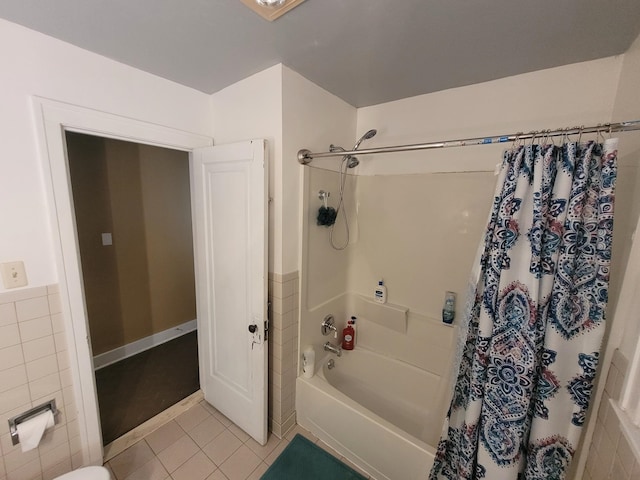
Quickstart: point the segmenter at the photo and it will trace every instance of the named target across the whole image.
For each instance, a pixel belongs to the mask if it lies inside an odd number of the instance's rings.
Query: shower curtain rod
[[[580,126],[554,130],[546,130],[487,137],[481,137],[446,141],[362,149],[348,151],[326,152],[313,153],[307,149],[301,149],[298,153],[298,162],[303,165],[309,164],[315,158],[319,158],[352,155],[359,155],[400,152],[442,148],[503,143],[530,139],[593,133],[610,133],[640,130],[640,120],[634,120],[615,123],[607,123],[589,127]]]

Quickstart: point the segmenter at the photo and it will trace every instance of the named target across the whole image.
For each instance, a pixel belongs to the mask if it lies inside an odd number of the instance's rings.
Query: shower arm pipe
[[[640,120],[635,120],[615,123],[607,123],[589,127],[580,126],[554,130],[545,130],[486,137],[482,137],[424,143],[393,146],[381,147],[335,152],[324,152],[314,153],[307,149],[301,149],[298,153],[298,160],[301,165],[308,165],[314,158],[341,157],[349,155],[362,155],[424,150],[455,147],[513,142],[537,138],[545,139],[551,137],[587,134],[592,133],[608,134],[610,133],[640,130]]]

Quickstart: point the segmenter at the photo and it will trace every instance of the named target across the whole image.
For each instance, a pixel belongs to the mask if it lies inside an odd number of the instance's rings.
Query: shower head
[[[357,157],[351,155],[347,155],[346,158],[347,164],[347,168],[353,168],[359,165],[359,161]]]
[[[372,129],[368,131],[357,141],[352,150],[357,150],[362,142],[365,140],[371,139],[372,138],[377,134],[377,130],[376,129]]]

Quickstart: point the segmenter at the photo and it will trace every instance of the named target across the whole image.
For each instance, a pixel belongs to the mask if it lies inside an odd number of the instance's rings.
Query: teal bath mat
[[[366,480],[364,477],[298,433],[261,478],[261,480]]]

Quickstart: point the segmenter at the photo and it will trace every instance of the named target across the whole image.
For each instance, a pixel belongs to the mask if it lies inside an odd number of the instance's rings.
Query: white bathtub
[[[309,379],[298,377],[296,385],[296,400],[297,422],[377,480],[403,480],[424,479],[431,467],[445,412],[443,391],[446,385],[438,376],[410,365],[361,348],[344,352],[341,358],[329,353],[316,364],[316,375]],[[335,368],[329,370],[326,365],[331,358],[335,361]]]

